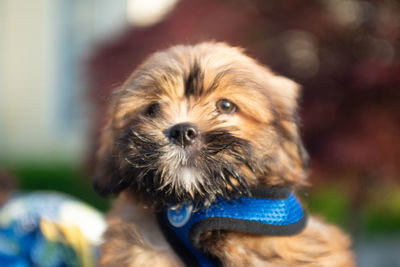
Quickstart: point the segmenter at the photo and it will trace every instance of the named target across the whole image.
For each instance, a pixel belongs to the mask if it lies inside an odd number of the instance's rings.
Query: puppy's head
[[[154,54],[143,63],[114,94],[109,116],[110,120],[104,131],[98,155],[98,164],[94,184],[96,190],[102,195],[117,194],[126,189],[148,204],[160,207],[184,201],[210,203],[218,196],[229,197],[247,193],[249,186],[270,185],[294,185],[304,181],[307,156],[298,134],[297,101],[299,86],[289,79],[273,74],[270,70],[243,54],[240,49],[231,47],[221,43],[204,43],[193,46],[176,46]]]

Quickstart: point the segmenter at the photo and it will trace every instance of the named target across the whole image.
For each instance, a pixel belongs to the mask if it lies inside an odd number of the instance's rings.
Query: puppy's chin
[[[170,172],[159,170],[148,172],[143,181],[146,180],[145,185],[133,182],[130,186],[130,190],[136,196],[147,206],[159,210],[164,209],[172,205],[187,203],[191,203],[195,205],[207,206],[211,204],[219,197],[226,198],[233,198],[248,193],[248,189],[246,184],[241,185],[237,181],[236,184],[227,178],[228,172],[224,175],[222,169],[220,173],[205,174],[204,170],[191,166],[180,166],[177,168],[170,167]]]
[[[200,180],[202,175],[201,175],[199,171],[192,167],[188,166],[185,166],[180,168],[177,172],[177,177],[176,179],[180,185],[179,186],[183,188],[187,191],[189,192],[196,188],[199,180]]]

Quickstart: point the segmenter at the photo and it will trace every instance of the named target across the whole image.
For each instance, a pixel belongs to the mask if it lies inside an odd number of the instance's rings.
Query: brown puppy
[[[305,183],[308,158],[298,132],[297,101],[300,87],[294,82],[275,73],[243,54],[241,50],[221,43],[203,43],[193,46],[176,46],[150,56],[128,79],[114,95],[110,111],[110,120],[103,134],[98,155],[98,166],[94,184],[96,190],[102,195],[120,195],[108,217],[109,226],[101,252],[100,266],[182,266],[182,262],[167,243],[157,224],[155,213],[166,208],[170,205],[190,202],[207,206],[220,197],[229,198],[248,194],[249,187],[272,186],[287,186],[293,189]],[[247,234],[227,231],[214,231],[201,235],[202,249],[217,258],[226,266],[354,266],[349,238],[336,228],[311,217],[303,231],[296,235],[282,237]]]

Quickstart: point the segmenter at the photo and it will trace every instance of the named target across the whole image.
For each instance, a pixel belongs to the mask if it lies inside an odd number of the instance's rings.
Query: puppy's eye
[[[160,104],[158,103],[153,103],[149,105],[146,109],[144,113],[144,115],[151,117],[155,117],[160,110]]]
[[[216,104],[217,109],[220,113],[225,114],[230,114],[234,113],[237,109],[237,106],[233,103],[231,101],[224,99],[220,99]]]

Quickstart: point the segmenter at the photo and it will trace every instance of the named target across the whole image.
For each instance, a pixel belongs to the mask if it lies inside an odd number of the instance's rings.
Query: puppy
[[[222,43],[202,43],[192,46],[175,46],[152,55],[132,73],[120,89],[113,94],[108,123],[101,138],[94,188],[102,196],[119,195],[108,217],[108,229],[101,249],[100,266],[203,266],[195,257],[188,261],[177,251],[186,245],[195,250],[216,265],[237,266],[354,266],[349,238],[337,228],[312,217],[307,218],[292,193],[291,195],[300,216],[295,228],[278,226],[252,231],[262,224],[240,225],[239,230],[233,227],[232,219],[226,223],[219,222],[197,234],[195,243],[181,240],[177,243],[168,236],[171,231],[162,226],[159,214],[167,210],[171,212],[190,206],[184,216],[200,212],[206,213],[222,203],[235,209],[248,200],[253,201],[258,188],[266,188],[276,196],[282,188],[292,190],[306,183],[308,157],[298,132],[297,102],[299,95],[299,87],[295,82],[276,74],[247,56],[241,50]],[[257,204],[250,204],[234,214],[252,210]]]

